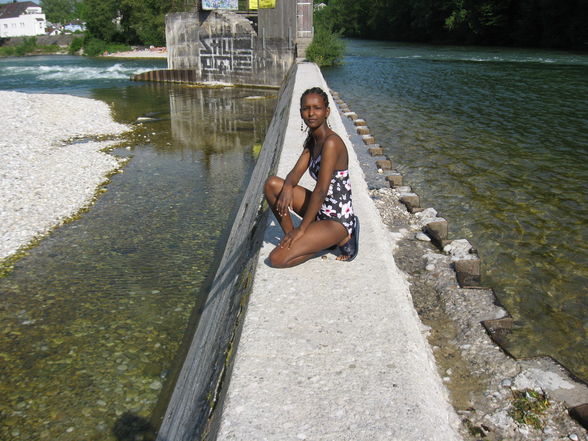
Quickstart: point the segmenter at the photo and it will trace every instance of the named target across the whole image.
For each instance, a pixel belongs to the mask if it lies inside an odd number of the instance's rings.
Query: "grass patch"
[[[25,37],[21,43],[16,46],[11,46],[1,47],[0,50],[1,50],[0,54],[4,56],[21,56],[36,52],[34,51],[38,48],[35,37]]]
[[[34,53],[40,53],[44,54],[45,53],[52,53],[61,52],[63,49],[58,45],[48,45],[44,46],[37,46],[36,51],[35,49]]]
[[[0,47],[0,56],[5,57],[10,56],[14,56],[15,54],[15,47],[9,46],[2,46],[4,47]]]
[[[527,425],[541,430],[544,426],[544,422],[540,419],[550,405],[549,401],[544,393],[535,391],[530,389],[519,390],[512,390],[513,397],[512,406],[508,414],[518,423]]]

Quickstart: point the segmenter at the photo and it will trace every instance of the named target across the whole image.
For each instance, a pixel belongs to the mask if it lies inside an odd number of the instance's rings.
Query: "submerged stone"
[[[162,384],[161,382],[156,380],[157,381],[153,381],[149,386],[150,389],[154,390],[158,390],[162,388]]]

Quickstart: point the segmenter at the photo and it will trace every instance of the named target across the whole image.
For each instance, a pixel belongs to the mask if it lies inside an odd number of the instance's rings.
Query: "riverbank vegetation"
[[[25,37],[18,45],[12,46],[0,46],[0,56],[19,56],[37,54],[58,53],[63,50],[57,45],[38,45],[36,37]]]
[[[315,13],[315,21],[327,23],[336,32],[348,37],[415,42],[420,42],[560,48],[588,50],[588,2],[581,0],[571,0],[564,2],[556,0],[382,0],[375,2],[371,0],[315,0],[315,6],[320,3],[327,4]]]
[[[343,57],[345,48],[344,44],[340,38],[340,35],[327,28],[316,28],[313,40],[306,50],[306,58],[320,66],[332,66],[340,63]]]
[[[73,40],[68,49],[68,53],[73,55],[82,53],[88,56],[98,56],[107,53],[123,52],[132,50],[131,46],[121,43],[108,43],[102,40],[94,38],[86,34],[84,37],[78,37]]]
[[[332,66],[340,63],[343,57],[345,49],[345,45],[341,39],[341,33],[333,31],[333,25],[328,15],[323,13],[324,9],[315,9],[314,16],[314,35],[311,43],[306,50],[306,58],[310,61],[314,62],[320,66]]]
[[[85,36],[80,40],[74,40],[76,44],[69,48],[69,53],[77,53],[82,47],[84,54],[92,56],[117,50],[128,50],[131,45],[165,46],[165,14],[177,9],[174,0],[41,0],[41,5],[46,13],[48,21],[63,23],[78,18],[86,22],[86,29]],[[178,6],[185,6],[181,1],[177,0]]]
[[[559,48],[588,49],[588,1],[572,0],[562,3],[557,0],[382,0],[375,2],[371,0],[315,0],[315,41],[308,49],[308,55],[320,65],[330,65],[338,63],[345,48],[337,36],[401,41]],[[88,56],[127,48],[131,45],[165,46],[165,15],[170,12],[186,10],[185,0],[40,0],[49,21],[64,23],[78,18],[86,22],[86,34],[78,43]],[[33,47],[30,42],[14,47],[0,47],[0,55],[17,55],[53,52],[60,49],[42,46]],[[69,53],[79,53],[80,47],[74,46]]]

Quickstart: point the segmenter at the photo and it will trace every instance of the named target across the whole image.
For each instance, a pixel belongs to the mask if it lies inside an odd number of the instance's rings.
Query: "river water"
[[[56,230],[18,262],[13,271],[0,281],[0,440],[95,440],[150,439],[173,385],[173,374],[182,361],[182,339],[194,329],[210,278],[214,272],[241,195],[247,183],[275,106],[275,91],[244,89],[207,89],[129,82],[129,74],[165,67],[165,61],[154,60],[126,61],[63,56],[0,59],[0,88],[35,93],[68,93],[102,100],[111,105],[116,121],[132,124],[139,116],[151,116],[154,121],[138,126],[114,155],[132,158],[122,173],[115,175],[91,209],[72,222]]]
[[[520,49],[451,47],[354,40],[348,40],[344,65],[323,70],[327,83],[366,121],[372,132],[405,177],[405,181],[421,196],[422,206],[436,208],[449,222],[451,238],[467,238],[479,251],[483,264],[483,283],[494,288],[499,300],[515,318],[515,328],[505,342],[507,350],[519,357],[551,355],[580,377],[588,381],[588,202],[585,189],[588,179],[588,54]]]

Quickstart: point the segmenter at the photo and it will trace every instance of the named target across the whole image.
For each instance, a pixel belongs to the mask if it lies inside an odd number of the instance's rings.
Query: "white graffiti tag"
[[[234,72],[238,73],[243,72],[252,72],[253,68],[253,56],[252,39],[248,37],[200,37],[200,59],[203,72],[224,74]]]

